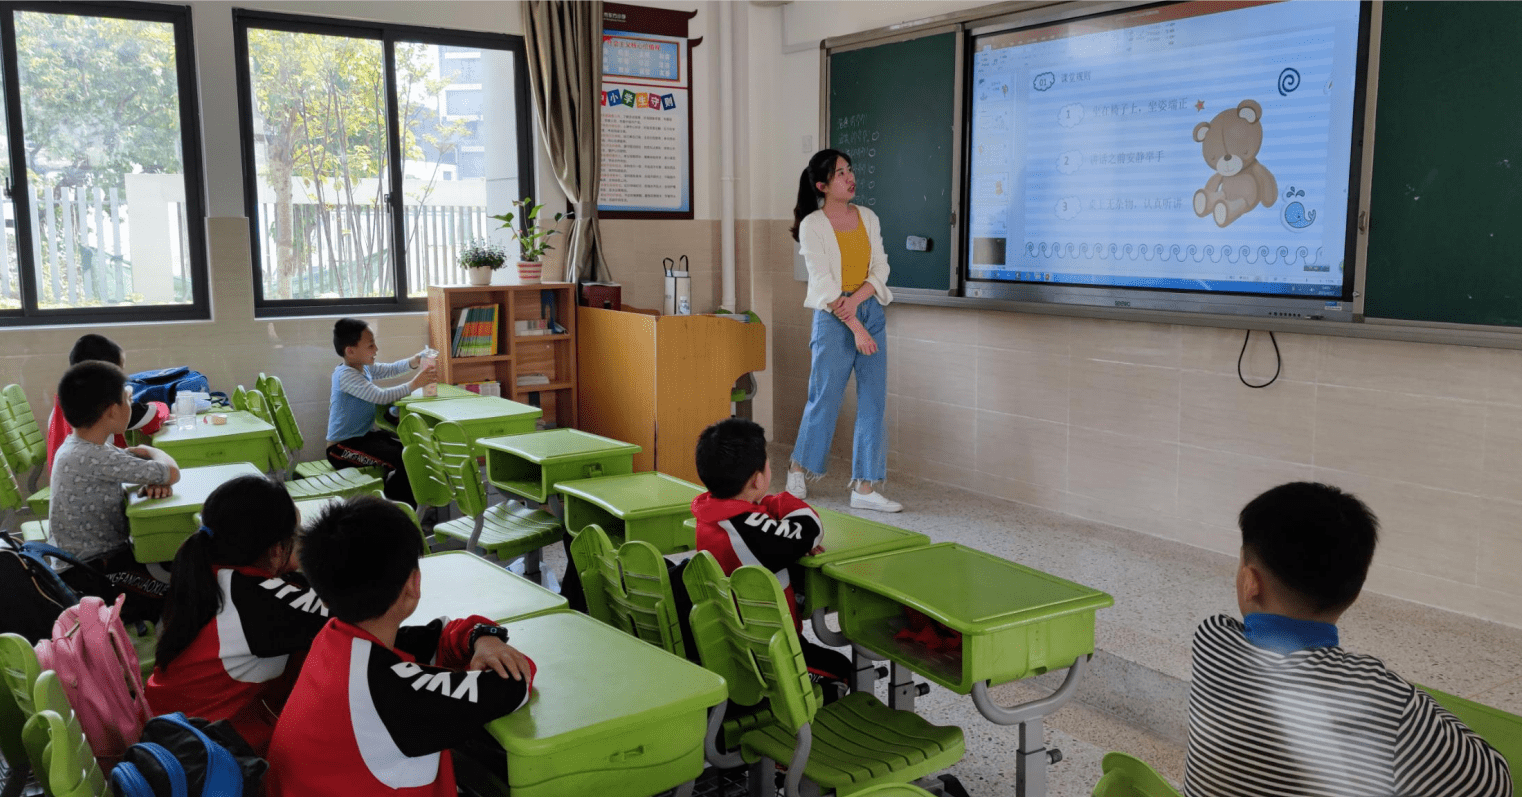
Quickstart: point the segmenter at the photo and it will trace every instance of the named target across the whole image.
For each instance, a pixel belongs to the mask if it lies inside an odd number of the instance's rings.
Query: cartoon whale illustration
[[[1284,222],[1291,227],[1298,229],[1307,227],[1314,222],[1317,214],[1315,210],[1306,211],[1302,203],[1297,201],[1290,203],[1284,208],[1283,215]]]

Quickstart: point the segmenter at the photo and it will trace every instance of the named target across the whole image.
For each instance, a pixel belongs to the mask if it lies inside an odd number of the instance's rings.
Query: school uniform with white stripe
[[[1335,625],[1266,614],[1248,614],[1245,623],[1223,614],[1203,621],[1194,635],[1185,790],[1187,797],[1284,797],[1288,795],[1347,797],[1508,797],[1513,791],[1507,762],[1500,754],[1426,694],[1387,669],[1380,660],[1340,649]]]

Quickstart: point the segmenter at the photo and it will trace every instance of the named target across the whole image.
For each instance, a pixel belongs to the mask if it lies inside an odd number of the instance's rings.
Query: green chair
[[[1180,792],[1146,763],[1130,755],[1119,752],[1109,752],[1102,760],[1103,775],[1092,792],[1093,797],[1181,797]]]
[[[422,417],[415,415],[409,415],[396,425],[396,432],[400,441],[404,447],[417,442],[421,439],[432,440],[432,431]]]
[[[33,689],[40,670],[33,648],[26,639],[16,634],[2,634],[0,638],[0,752],[11,766],[1,794],[17,796],[31,771],[28,754],[23,743],[23,728],[27,720],[34,714]]]
[[[263,394],[282,444],[287,450],[290,460],[294,462],[298,454],[304,449],[305,441],[295,417],[290,401],[278,376],[268,375],[261,372],[256,382],[256,388]],[[296,463],[292,471],[297,479],[315,477],[337,471],[327,458]],[[365,467],[354,470],[378,477],[383,477],[383,469],[376,467]]]
[[[248,409],[246,398],[247,391],[243,385],[237,385],[229,399],[234,410],[247,411]]]
[[[654,546],[642,541],[629,541],[616,549],[599,526],[590,524],[572,541],[571,550],[591,616],[678,656],[687,658],[665,560]]]
[[[1426,692],[1441,706],[1454,715],[1473,731],[1484,739],[1506,759],[1510,767],[1515,794],[1522,795],[1522,717],[1482,704],[1424,686],[1417,686]]]
[[[4,463],[0,460],[0,530],[8,530],[12,529],[17,512],[26,506],[26,501],[10,470]]]
[[[39,490],[37,485],[47,461],[46,440],[22,388],[17,384],[11,384],[0,390],[0,454],[15,476],[18,487],[22,487],[22,481],[25,477],[24,491],[29,496],[27,502],[36,517],[47,517],[50,490],[46,488]]]
[[[410,476],[413,460],[406,459],[405,450],[419,452],[414,458],[431,458],[427,465],[431,480],[442,474],[452,496],[464,517],[438,524],[434,528],[435,539],[460,541],[469,552],[486,551],[503,562],[525,556],[525,575],[534,580],[540,580],[541,548],[558,542],[564,537],[560,520],[543,509],[531,509],[517,500],[489,505],[485,487],[475,456],[469,453],[470,442],[459,424],[443,421],[432,428],[434,445],[416,445],[403,450]]]
[[[46,794],[52,797],[100,797],[108,794],[105,777],[55,672],[48,670],[38,676],[34,689],[34,702],[38,710],[27,722],[23,729],[23,740],[36,775]]]
[[[355,468],[345,468],[283,483],[293,500],[307,500],[334,496],[349,497],[355,495],[380,492],[383,486],[380,477]],[[243,399],[248,412],[279,429],[275,422],[269,401],[259,389],[243,390]],[[282,475],[289,468],[290,458],[283,444],[278,446],[274,458],[276,468]]]
[[[859,797],[932,797],[931,793],[911,784],[884,784],[879,786],[871,787],[855,793]]]
[[[798,797],[803,778],[839,795],[851,795],[881,784],[910,782],[959,762],[966,751],[960,727],[935,726],[912,712],[889,709],[868,692],[854,692],[823,708],[820,693],[810,682],[797,635],[780,584],[772,573],[758,566],[743,566],[724,579],[716,560],[706,552],[697,553],[683,575],[694,603],[690,622],[705,667],[725,677],[731,700],[749,706],[765,697],[776,720],[741,735],[740,754],[752,766],[752,795],[759,795],[769,786],[774,762],[787,762],[786,795]]]

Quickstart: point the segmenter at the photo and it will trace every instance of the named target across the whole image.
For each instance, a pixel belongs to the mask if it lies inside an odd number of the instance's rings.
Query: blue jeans
[[[887,374],[887,358],[884,310],[875,297],[870,297],[859,305],[855,315],[877,344],[877,351],[869,357],[856,351],[854,333],[829,311],[819,310],[815,312],[810,343],[812,356],[807,403],[791,459],[813,476],[825,473],[840,404],[849,379],[854,370],[857,384],[857,410],[854,434],[852,480],[881,481],[886,478],[886,436],[885,421]]]

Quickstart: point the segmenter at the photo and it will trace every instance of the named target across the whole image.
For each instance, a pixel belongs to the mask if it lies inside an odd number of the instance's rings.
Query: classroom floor
[[[1061,748],[1064,760],[1048,769],[1050,797],[1087,797],[1101,774],[1100,758],[1112,749],[1142,757],[1176,785],[1183,781],[1191,632],[1202,619],[1218,613],[1236,613],[1234,589],[1235,558],[1099,523],[908,478],[895,478],[883,491],[907,507],[898,516],[851,510],[845,476],[832,475],[810,485],[810,503],[926,533],[934,540],[959,542],[1110,593],[1117,603],[1097,615],[1097,652],[1079,695],[1046,721],[1047,746]],[[1365,593],[1339,624],[1344,648],[1378,657],[1407,679],[1522,714],[1522,630],[1383,596]],[[978,714],[970,699],[935,686],[915,707],[933,722],[962,726],[968,751],[965,759],[951,770],[973,796],[1014,795],[1016,729],[992,724]],[[1060,682],[1061,672],[990,690],[999,703],[1012,704],[1048,694]],[[773,446],[774,491],[782,488],[789,449]],[[563,572],[564,556],[556,549],[545,557],[553,572]],[[849,474],[849,462],[831,461],[832,474]]]

